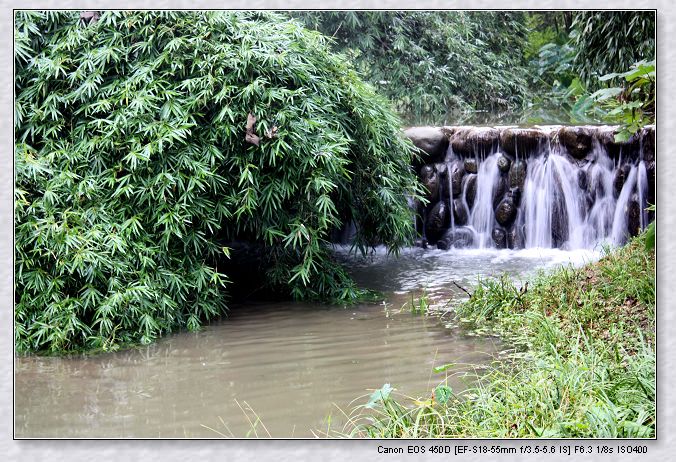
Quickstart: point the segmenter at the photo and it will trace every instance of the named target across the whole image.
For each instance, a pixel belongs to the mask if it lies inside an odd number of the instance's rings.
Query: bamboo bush
[[[414,234],[406,197],[419,197],[419,186],[409,167],[414,147],[399,131],[399,121],[385,101],[359,79],[343,57],[330,52],[323,36],[277,14],[260,12],[106,12],[80,16],[79,12],[30,12],[15,14],[15,132],[16,344],[18,352],[116,348],[127,343],[147,343],[172,329],[197,329],[204,321],[224,314],[231,285],[219,265],[228,255],[227,242],[246,241],[264,247],[267,285],[292,297],[350,300],[360,293],[327,249],[329,231],[351,220],[357,224],[356,247],[362,251],[380,242],[396,253]]]

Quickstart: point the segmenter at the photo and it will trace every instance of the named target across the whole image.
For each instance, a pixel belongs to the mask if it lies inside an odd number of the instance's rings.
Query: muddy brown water
[[[15,359],[15,437],[119,438],[134,437],[188,438],[239,437],[310,437],[320,434],[328,426],[340,430],[345,419],[341,412],[366,403],[371,392],[388,382],[399,392],[415,398],[428,396],[445,375],[432,373],[433,367],[451,362],[457,365],[449,371],[448,384],[458,391],[471,383],[475,366],[495,361],[504,347],[497,339],[470,336],[457,329],[448,329],[438,317],[415,315],[401,307],[423,288],[435,301],[457,298],[459,291],[452,281],[471,287],[477,276],[509,271],[518,275],[558,263],[578,263],[595,257],[589,254],[554,252],[539,255],[511,252],[447,253],[414,249],[395,259],[386,257],[382,251],[367,260],[351,260],[352,273],[359,282],[385,292],[387,303],[346,307],[284,302],[236,307],[227,319],[211,324],[198,333],[177,333],[147,347],[86,357],[19,357]]]

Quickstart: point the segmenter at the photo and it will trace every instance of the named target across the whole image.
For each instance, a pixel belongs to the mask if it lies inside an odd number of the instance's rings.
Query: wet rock
[[[450,167],[450,165],[446,163],[435,164],[439,178],[439,198],[444,199],[448,199],[450,194],[450,188],[448,178]]]
[[[421,182],[425,187],[427,191],[426,198],[433,200],[439,198],[439,182],[440,178],[436,169],[433,165],[424,165],[420,171],[420,176]]]
[[[640,136],[633,136],[628,140],[624,142],[619,142],[615,140],[615,136],[618,132],[618,127],[614,126],[603,126],[601,127],[597,127],[594,133],[594,137],[598,140],[602,148],[606,150],[610,158],[617,160],[621,158],[624,159],[633,158],[637,157],[637,151],[639,150],[640,142]]]
[[[467,173],[471,173],[476,174],[478,171],[478,164],[476,160],[477,159],[465,159],[464,164],[464,168]]]
[[[590,181],[588,177],[588,191],[595,197],[601,197],[605,196],[606,192],[605,184],[604,183],[602,174],[599,172],[593,173]]]
[[[467,138],[467,129],[456,129],[453,133],[449,138],[450,147],[457,156],[463,157],[467,157],[472,156],[474,151],[473,147],[471,143]]]
[[[495,150],[499,142],[500,131],[490,127],[474,127],[471,131],[469,137],[470,142],[474,145],[474,153],[482,156],[487,155]]]
[[[547,138],[546,133],[541,130],[535,129],[511,128],[506,128],[500,134],[500,148],[506,153],[511,156],[523,159],[536,153],[541,143],[546,142]]]
[[[637,194],[633,194],[630,200],[627,205],[626,209],[627,213],[627,230],[630,236],[635,236],[639,234],[640,228],[640,222],[641,208],[639,203]]]
[[[583,170],[579,170],[577,174],[577,179],[578,187],[582,190],[586,190],[588,185],[587,177],[587,173]]]
[[[461,161],[455,161],[450,167],[453,197],[458,197],[462,190],[462,181],[464,174],[465,176],[464,163]]]
[[[450,225],[450,217],[448,213],[448,207],[444,201],[438,201],[429,211],[427,214],[425,226],[426,236],[430,244],[435,244],[437,241],[443,234],[444,229]]]
[[[455,227],[457,228],[447,230],[441,239],[437,242],[437,247],[443,250],[447,250],[453,247],[458,248],[468,248],[474,246],[474,232],[470,229],[466,227]]]
[[[554,199],[551,217],[551,234],[553,246],[559,248],[569,240],[568,220],[568,215],[565,203],[565,198],[561,195],[557,194]]]
[[[445,157],[449,142],[447,137],[439,127],[413,127],[406,130],[404,133],[413,143],[417,147],[423,151],[422,159],[418,160],[419,164],[424,164],[437,161],[443,161]]]
[[[652,124],[644,127],[641,132],[642,149],[641,156],[642,159],[648,162],[654,161],[655,157],[655,128]]]
[[[587,210],[591,210],[595,202],[595,197],[592,193],[587,192],[584,196],[585,201]]]
[[[436,163],[435,162],[434,167],[439,175],[442,176],[446,175],[447,171],[447,167],[448,167],[447,163],[443,162],[444,163]]]
[[[520,249],[524,248],[525,244],[525,234],[522,226],[515,225],[507,231],[506,235],[506,239],[507,247],[511,249]]]
[[[512,200],[516,207],[518,207],[520,203],[521,199],[521,188],[517,187],[513,187],[506,193],[506,197]]]
[[[489,127],[474,127],[468,126],[464,127],[445,127],[441,129],[449,136],[450,144],[455,154],[464,157],[471,157],[477,155],[483,156],[488,154],[494,150],[498,144],[499,132],[497,129]]]
[[[462,226],[467,224],[469,214],[465,205],[463,201],[459,198],[453,200],[453,204],[454,222],[456,226]]]
[[[507,243],[506,242],[506,234],[505,230],[496,227],[492,231],[492,238],[495,244],[495,245],[498,249],[502,249],[506,248]]]
[[[508,175],[510,187],[523,187],[525,182],[527,171],[527,165],[525,161],[516,161],[512,163]]]
[[[498,157],[497,164],[498,168],[501,172],[506,173],[510,170],[511,160],[503,154]]]
[[[647,184],[647,190],[646,199],[649,204],[655,204],[655,161],[646,162]]]
[[[476,196],[477,184],[477,174],[469,174],[466,180],[465,199],[467,204],[470,209],[474,206]]]
[[[614,176],[613,183],[613,193],[615,198],[617,199],[621,192],[625,182],[631,170],[631,166],[629,164],[625,164],[618,168]]]
[[[499,203],[504,197],[509,188],[508,181],[504,176],[500,176],[493,192],[493,208],[496,209]]]
[[[587,127],[582,127],[577,126],[573,127],[563,127],[559,130],[558,135],[559,141],[574,158],[579,160],[585,158],[587,154],[591,149],[592,145],[592,131]]]
[[[516,217],[517,208],[512,199],[507,197],[501,201],[495,211],[495,217],[497,222],[502,225],[506,227],[510,226]]]

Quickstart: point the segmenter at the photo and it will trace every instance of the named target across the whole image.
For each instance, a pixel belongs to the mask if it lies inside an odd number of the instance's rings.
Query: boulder
[[[477,155],[484,156],[494,151],[497,146],[499,138],[499,130],[489,127],[482,127],[460,126],[458,127],[445,127],[441,130],[449,137],[450,143],[454,153],[462,157],[471,157]]]
[[[438,201],[429,211],[426,218],[425,227],[426,234],[427,239],[430,244],[435,244],[442,235],[445,228],[449,227],[450,217],[448,213],[448,208],[445,201]]]
[[[471,173],[475,174],[478,173],[478,162],[474,159],[465,159],[464,162],[464,168],[467,173]]]
[[[568,241],[569,237],[568,222],[568,213],[565,204],[565,200],[563,196],[557,194],[553,201],[553,206],[551,216],[551,234],[553,247],[559,248]]]
[[[468,211],[463,201],[459,198],[453,200],[453,206],[454,222],[456,226],[462,226],[467,224],[469,215]]]
[[[455,227],[457,228],[447,230],[443,236],[437,243],[437,247],[443,250],[447,250],[453,247],[456,248],[468,248],[474,246],[474,233],[470,228],[464,227]]]
[[[522,194],[521,193],[521,188],[517,187],[513,187],[509,189],[509,190],[506,194],[507,198],[511,199],[515,206],[518,207],[520,204]]]
[[[452,189],[453,197],[457,197],[461,194],[462,190],[462,184],[463,176],[465,175],[464,164],[462,161],[458,160],[452,163],[449,169],[451,175]]]
[[[592,144],[592,132],[590,128],[577,126],[573,127],[567,126],[560,129],[558,133],[559,142],[563,145],[571,156],[578,160],[586,158],[587,153],[591,150]]]
[[[609,157],[616,160],[621,159],[636,158],[640,143],[640,136],[633,136],[628,140],[624,142],[619,142],[615,141],[615,136],[618,131],[618,127],[614,126],[603,126],[595,128],[594,136],[599,142],[602,148],[604,148],[608,153]]]
[[[627,231],[630,236],[636,236],[640,231],[640,224],[641,208],[639,203],[637,194],[633,194],[630,200],[627,205],[626,209],[627,213]]]
[[[425,187],[427,191],[426,197],[431,200],[438,199],[439,195],[439,182],[440,178],[436,169],[433,165],[424,165],[420,171],[420,176],[421,182]]]
[[[492,238],[495,244],[495,245],[498,249],[502,249],[506,248],[506,232],[502,229],[497,227],[492,230]]]
[[[503,176],[500,176],[495,187],[493,191],[493,208],[496,209],[500,201],[502,200],[509,189],[509,186],[507,178]]]
[[[518,160],[512,163],[508,175],[510,187],[519,187],[523,188],[525,181],[527,173],[527,163],[524,161]]]
[[[615,198],[617,199],[621,192],[625,182],[631,170],[631,166],[629,164],[625,164],[621,166],[621,167],[617,169],[613,180],[613,193]]]
[[[497,164],[498,168],[501,172],[506,173],[510,170],[511,160],[503,154],[498,157]]]
[[[473,206],[475,201],[477,188],[477,174],[468,174],[464,181],[466,182],[465,187],[465,200],[470,210]]]
[[[647,183],[647,190],[646,199],[649,204],[655,204],[655,160],[646,163]]]
[[[655,157],[655,129],[654,125],[650,125],[643,127],[641,133],[642,147],[641,158],[646,161],[650,162],[654,161]]]
[[[535,129],[513,128],[506,128],[500,134],[500,147],[504,152],[513,157],[523,159],[536,153],[541,143],[547,142],[547,134],[541,130]]]
[[[513,201],[510,197],[505,197],[499,204],[495,211],[495,215],[496,221],[500,224],[505,227],[509,227],[513,222],[516,217],[517,212],[517,208]]]
[[[443,161],[445,157],[449,142],[447,137],[439,127],[412,127],[403,132],[413,143],[417,147],[423,151],[422,159],[419,162],[423,164],[438,161]]]
[[[515,224],[512,228],[507,231],[506,235],[506,239],[507,247],[511,249],[520,249],[524,248],[525,244],[525,235],[523,227]]]

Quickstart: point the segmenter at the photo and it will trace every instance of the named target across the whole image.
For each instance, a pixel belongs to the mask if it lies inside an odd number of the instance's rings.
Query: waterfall
[[[452,177],[449,170],[451,165],[449,163],[447,169],[447,174],[449,193],[449,202],[450,224],[451,222],[450,228],[451,230],[455,229],[454,216],[454,204],[452,184]]]
[[[629,174],[623,186],[615,208],[611,236],[611,240],[614,245],[621,245],[627,238],[627,218],[629,201],[636,184],[637,168],[632,166]]]
[[[512,126],[484,127],[457,126],[440,128],[436,135],[448,143],[439,143],[439,152],[428,152],[427,165],[420,175],[426,181],[430,181],[430,172],[441,164],[447,176],[443,188],[446,194],[427,198],[431,203],[417,212],[429,218],[431,224],[427,234],[431,244],[443,249],[466,247],[485,248],[541,248],[590,249],[604,244],[621,245],[648,225],[652,216],[646,210],[648,200],[654,197],[650,187],[655,184],[655,160],[652,148],[653,126],[649,126],[626,141],[615,141],[619,126],[554,126],[522,128]],[[431,131],[427,130],[416,146],[429,149]],[[441,191],[442,187],[438,182],[434,185]]]
[[[589,212],[585,232],[586,247],[592,247],[597,243],[607,240],[607,237],[611,235],[614,218],[614,213],[616,205],[616,201],[613,195],[613,186],[614,164],[605,151],[596,143],[594,150],[595,162],[586,167],[585,172],[588,184],[588,188],[591,192],[588,197],[593,204]]]
[[[497,164],[498,158],[500,154],[496,152],[485,159],[480,166],[477,177],[476,196],[473,207],[470,214],[469,221],[470,226],[474,231],[476,235],[476,244],[481,248],[492,247],[492,239],[491,235],[495,219],[494,216],[494,194],[500,179],[500,174]]]
[[[524,190],[524,202],[526,234],[526,247],[543,247],[562,246],[565,241],[565,246],[572,249],[589,247],[590,243],[585,240],[585,233],[588,223],[584,215],[584,198],[580,191],[578,183],[577,167],[572,164],[563,156],[555,150],[550,149],[548,153],[537,158],[531,163]]]
[[[647,170],[644,162],[639,162],[638,171],[637,184],[638,202],[640,206],[640,229],[642,230],[646,228],[648,224],[648,216],[646,208],[647,204],[647,191],[648,187],[647,176]]]

